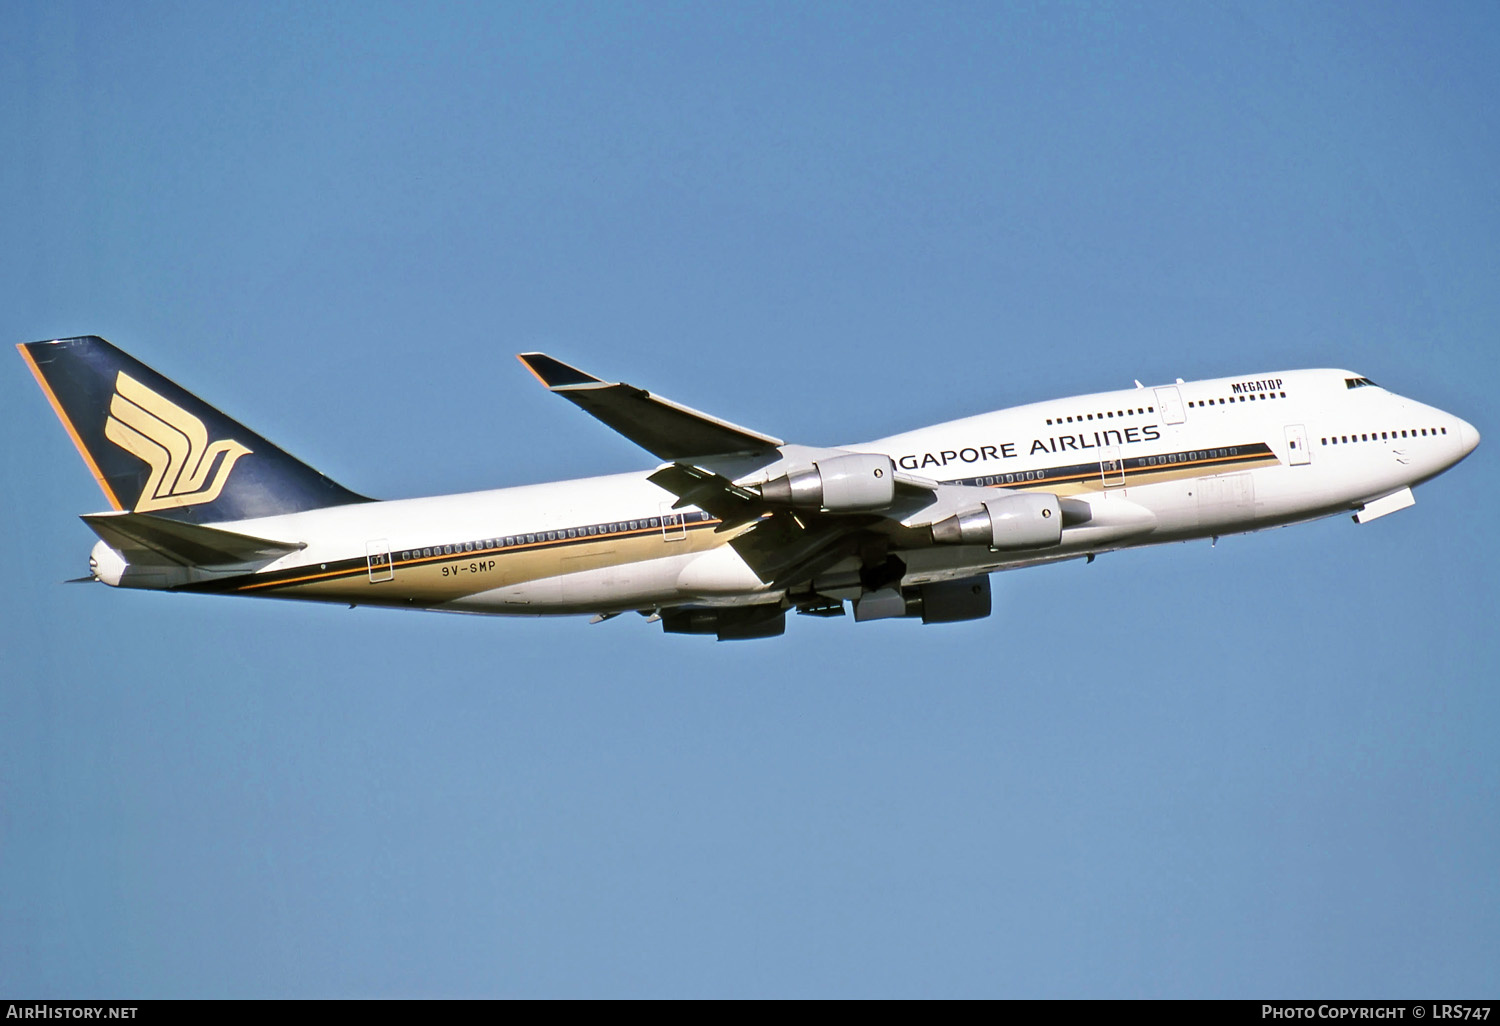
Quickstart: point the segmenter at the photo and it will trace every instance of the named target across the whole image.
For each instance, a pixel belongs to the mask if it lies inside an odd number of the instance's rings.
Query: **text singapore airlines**
[[[437,497],[375,502],[332,481],[100,338],[91,336],[23,344],[18,348],[114,509],[82,517],[100,538],[90,557],[91,578],[118,587],[244,595],[488,614],[594,614],[596,620],[633,610],[661,622],[667,632],[713,634],[722,640],[779,635],[788,612],[842,616],[849,601],[857,621],[909,616],[930,623],[978,619],[991,612],[989,573],[1132,547],[1249,531],[1351,512],[1360,524],[1413,504],[1412,489],[1461,461],[1480,441],[1475,427],[1450,413],[1401,397],[1348,370],[1295,370],[1084,395],[1005,409],[852,446],[829,448],[796,445],[701,413],[626,384],[606,382],[540,353],[519,357],[543,384],[664,461],[650,471]]]

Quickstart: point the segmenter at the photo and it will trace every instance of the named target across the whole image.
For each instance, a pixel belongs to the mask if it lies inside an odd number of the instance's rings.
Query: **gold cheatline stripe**
[[[1133,468],[1119,472],[1126,478],[1156,473],[1167,472],[1207,465],[1272,460],[1280,461],[1268,447],[1268,451],[1156,465]],[[1102,471],[1092,470],[1087,472],[1035,479],[1028,481],[995,484],[983,487],[1021,489],[1075,481],[1087,481],[1102,476]]]
[[[579,541],[601,541],[653,534],[661,531],[659,527],[590,536],[583,539],[560,539],[458,553],[402,560],[392,560],[391,569],[481,557],[488,555],[511,554]],[[252,582],[236,587],[239,592],[363,574],[369,569],[367,562],[357,567],[340,570],[319,571],[299,577],[260,582]],[[691,529],[722,523],[718,518],[686,526]]]
[[[1249,462],[1270,461],[1281,462],[1272,450],[1262,453],[1255,453],[1188,461],[1135,468],[1134,470],[1124,471],[1124,476],[1128,477],[1132,474],[1141,475],[1178,470],[1192,467],[1225,463],[1231,464]]]
[[[54,411],[103,492],[114,509],[118,511],[124,508],[110,487],[102,473],[31,355],[24,344],[18,344],[17,347]]]

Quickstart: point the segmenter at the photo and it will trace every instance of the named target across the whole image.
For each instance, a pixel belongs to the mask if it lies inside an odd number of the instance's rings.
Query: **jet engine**
[[[1064,517],[1058,497],[1050,493],[1022,493],[983,500],[979,506],[934,523],[931,527],[933,542],[940,544],[986,545],[993,549],[1025,549],[1047,547],[1060,543]]]
[[[891,506],[895,496],[895,467],[891,457],[881,454],[852,453],[815,461],[811,467],[794,471],[765,482],[759,489],[761,497],[769,503],[834,513],[849,513],[881,510]]]

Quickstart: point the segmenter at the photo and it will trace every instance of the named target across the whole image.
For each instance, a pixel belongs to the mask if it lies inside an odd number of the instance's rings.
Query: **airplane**
[[[377,501],[341,486],[104,340],[89,336],[21,344],[17,347],[113,509],[81,516],[97,536],[85,580],[123,587],[499,615],[589,614],[596,623],[635,610],[667,631],[736,640],[780,636],[789,612],[870,620],[907,617],[927,624],[979,620],[992,612],[990,573],[1131,548],[1253,531],[1347,513],[1362,524],[1413,505],[1413,489],[1464,459],[1480,442],[1476,428],[1456,416],[1400,396],[1346,369],[1293,370],[1126,389],[1031,403],[846,447],[798,445],[697,411],[626,383],[605,381],[540,352],[517,357],[543,385],[651,453],[658,465],[645,471],[444,496]]]

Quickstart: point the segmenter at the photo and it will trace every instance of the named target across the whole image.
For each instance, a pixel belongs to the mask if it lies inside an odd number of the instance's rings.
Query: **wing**
[[[662,467],[648,478],[652,483],[678,497],[673,509],[695,506],[709,513],[727,525],[732,526],[760,517],[770,507],[753,491],[736,485],[728,478],[710,469],[685,462],[679,462]]]
[[[861,579],[871,591],[901,576],[904,566],[892,553],[939,543],[935,531],[944,526],[943,540],[972,544],[974,527],[960,529],[960,516],[983,515],[975,524],[990,524],[985,504],[1005,494],[996,490],[933,481],[897,470],[888,456],[790,444],[685,407],[628,384],[606,382],[544,354],[531,352],[517,357],[545,386],[668,463],[649,476],[650,481],[678,498],[673,507],[696,506],[719,520],[718,531],[735,531],[729,543],[763,581],[778,587],[800,584],[850,556],[859,558]],[[813,479],[826,483],[825,474],[847,480],[872,473],[876,480],[889,473],[883,496],[861,492],[824,505],[822,483],[811,498],[802,488]]]
[[[752,453],[778,449],[783,441],[733,424],[670,401],[628,384],[605,382],[542,353],[518,354],[518,359],[550,390],[571,402],[662,460],[677,461],[734,453]]]

